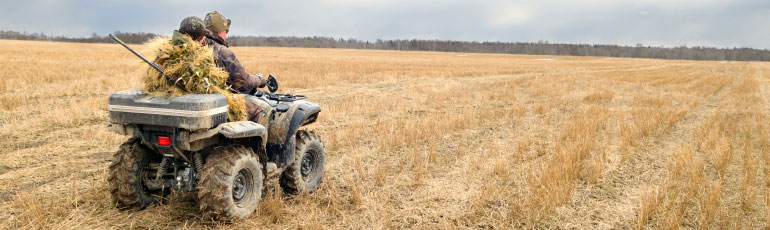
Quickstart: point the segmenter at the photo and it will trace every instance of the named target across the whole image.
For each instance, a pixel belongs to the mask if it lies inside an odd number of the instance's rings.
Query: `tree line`
[[[233,46],[299,47],[310,48],[331,48],[421,51],[452,52],[481,53],[551,55],[590,56],[640,58],[669,59],[733,61],[770,61],[770,50],[749,48],[723,48],[696,46],[663,47],[647,46],[639,44],[635,46],[627,46],[596,44],[568,44],[550,43],[546,41],[530,42],[488,42],[416,39],[406,40],[383,40],[379,39],[373,42],[364,40],[314,36],[310,37],[282,36],[230,36],[227,41]],[[35,40],[93,43],[113,43],[107,36],[102,36],[94,33],[89,37],[76,38],[41,34],[0,30],[0,39]],[[159,35],[151,33],[125,33],[120,31],[113,33],[125,42],[135,44],[143,43]]]
[[[11,31],[6,31],[0,30],[0,39],[23,40],[53,41],[62,42],[92,43],[114,43],[114,41],[107,36],[102,36],[95,33],[87,37],[71,37],[47,35],[43,33],[31,33]],[[135,33],[128,33],[117,31],[113,33],[113,34],[125,42],[131,44],[140,44],[146,42],[155,37],[160,36],[156,34],[139,32]]]
[[[238,46],[304,47],[315,48],[379,49],[384,50],[423,51],[453,52],[515,54],[587,56],[612,57],[696,60],[770,61],[770,50],[764,49],[742,48],[721,48],[698,46],[661,47],[646,46],[639,44],[635,46],[628,46],[593,44],[564,44],[550,43],[546,41],[530,42],[478,42],[442,40],[420,40],[416,39],[406,40],[377,40],[373,42],[354,39],[337,39],[329,37],[296,37],[290,36],[276,37],[254,36],[233,36],[227,39],[231,45]]]

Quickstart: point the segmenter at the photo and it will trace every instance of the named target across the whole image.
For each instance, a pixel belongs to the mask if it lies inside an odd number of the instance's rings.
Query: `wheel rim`
[[[138,183],[140,184],[143,191],[151,191],[146,183],[152,179],[150,179],[155,173],[150,172],[143,167],[140,167],[139,170],[139,175],[142,175],[137,179],[139,179]]]
[[[301,162],[301,173],[303,177],[303,178],[307,178],[311,173],[313,171],[315,162],[315,158],[311,151],[309,151],[304,153]]]
[[[234,201],[236,205],[240,206],[245,203],[250,199],[250,195],[253,189],[253,185],[252,176],[250,171],[246,169],[241,169],[233,180],[232,192],[232,196]]]
[[[153,178],[157,172],[157,171],[151,168],[149,168],[149,160],[141,160],[138,169],[138,174],[139,176],[137,177],[138,181],[136,183],[140,186],[141,192],[151,196],[152,192],[153,191],[157,191],[157,189],[155,190],[151,190],[147,184],[148,182],[153,180]]]

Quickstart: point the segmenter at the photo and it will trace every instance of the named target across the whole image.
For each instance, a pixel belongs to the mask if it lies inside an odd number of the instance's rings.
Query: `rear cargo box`
[[[193,130],[209,129],[227,121],[227,106],[225,96],[218,94],[190,94],[171,98],[150,96],[138,89],[131,89],[113,93],[109,97],[108,109],[111,123],[154,125],[183,128],[189,130]]]

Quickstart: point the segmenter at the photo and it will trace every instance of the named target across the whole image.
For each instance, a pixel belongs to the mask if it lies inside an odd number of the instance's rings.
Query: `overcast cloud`
[[[208,11],[217,10],[232,20],[231,35],[261,35],[328,36],[368,40],[385,39],[439,39],[444,40],[532,42],[542,40],[563,43],[592,43],[630,45],[641,44],[659,46],[700,45],[722,47],[748,47],[770,49],[770,0],[551,0],[529,1],[501,0],[327,0],[305,1],[299,0],[267,1],[259,0],[249,1],[221,0],[215,1],[193,0],[152,1],[146,0],[116,1],[92,0],[0,0],[0,30],[22,31],[71,36],[89,36],[94,32],[103,35],[114,31],[133,32],[148,32],[168,34],[177,27],[182,18],[192,15],[203,17]]]

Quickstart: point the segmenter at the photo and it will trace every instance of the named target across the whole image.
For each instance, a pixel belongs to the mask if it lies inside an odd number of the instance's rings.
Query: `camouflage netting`
[[[189,36],[178,34],[173,39],[163,37],[155,39],[147,43],[148,47],[156,53],[150,57],[158,57],[155,63],[169,75],[181,81],[189,93],[205,94],[218,93],[226,96],[228,107],[228,120],[233,121],[239,121],[246,120],[245,100],[243,95],[231,93],[230,87],[226,82],[229,74],[215,65],[212,53],[212,49],[193,41]],[[145,71],[144,83],[145,81],[144,91],[151,95],[169,97],[180,96],[186,94],[174,85],[149,65]]]

